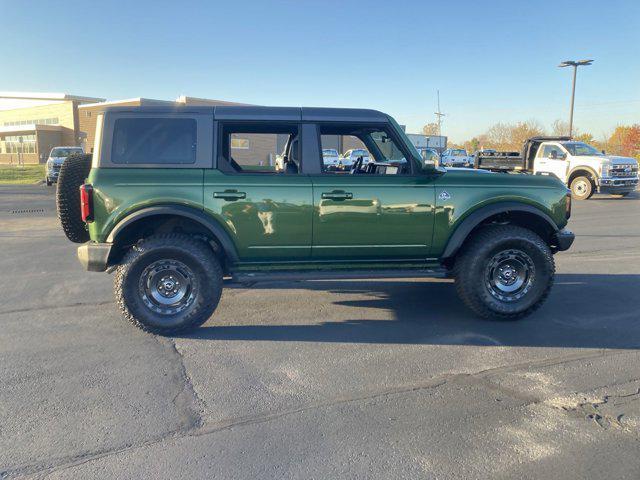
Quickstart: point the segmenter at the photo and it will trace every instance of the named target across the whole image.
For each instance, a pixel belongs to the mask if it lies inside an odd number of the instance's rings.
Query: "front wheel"
[[[478,315],[484,318],[492,317],[507,320],[519,319],[531,313],[541,306],[548,295],[554,280],[555,268],[553,257],[549,247],[536,233],[517,225],[487,226],[467,242],[455,264],[455,282],[458,295],[465,304]]]
[[[570,186],[572,198],[579,200],[585,200],[590,198],[593,194],[595,189],[593,184],[591,180],[587,177],[583,176],[579,176],[572,180]]]
[[[140,329],[162,335],[169,335],[194,329],[207,321],[216,309],[222,292],[222,270],[219,262],[211,249],[204,242],[182,234],[163,234],[150,237],[139,242],[126,255],[116,271],[114,289],[117,302],[125,318]]]

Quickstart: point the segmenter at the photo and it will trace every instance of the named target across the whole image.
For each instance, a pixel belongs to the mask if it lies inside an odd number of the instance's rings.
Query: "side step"
[[[254,271],[250,272],[233,272],[230,281],[234,283],[250,283],[264,281],[302,281],[325,280],[345,280],[368,279],[407,278],[447,278],[446,270],[443,268],[435,268],[431,269],[398,269],[352,270],[348,271],[334,270],[283,271],[259,272]]]

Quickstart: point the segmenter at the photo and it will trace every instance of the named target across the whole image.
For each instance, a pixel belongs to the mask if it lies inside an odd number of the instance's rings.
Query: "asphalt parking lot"
[[[366,281],[274,282],[252,288],[227,288],[215,316],[196,332],[186,337],[162,338],[146,334],[123,322],[112,299],[112,276],[84,272],[75,258],[75,246],[66,240],[56,221],[53,190],[42,186],[1,186],[0,199],[0,479],[26,476],[64,478],[629,478],[640,478],[640,197],[638,191],[623,200],[601,195],[575,204],[570,226],[578,236],[571,251],[558,254],[556,284],[547,303],[532,316],[515,324],[477,320],[458,302],[451,280],[431,279]]]

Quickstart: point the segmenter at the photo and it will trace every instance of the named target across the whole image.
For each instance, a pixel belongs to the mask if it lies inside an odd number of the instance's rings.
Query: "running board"
[[[412,278],[447,278],[446,270],[442,268],[434,268],[432,269],[400,269],[386,270],[382,269],[370,270],[352,270],[348,271],[334,270],[296,271],[246,272],[232,272],[230,281],[234,283],[250,283],[264,281],[303,281],[326,280],[346,280],[369,279]]]

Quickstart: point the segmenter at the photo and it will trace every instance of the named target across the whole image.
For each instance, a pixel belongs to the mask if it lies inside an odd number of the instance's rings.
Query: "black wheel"
[[[522,318],[539,308],[548,295],[554,280],[555,268],[553,257],[549,247],[536,233],[518,226],[505,225],[487,227],[475,234],[464,247],[455,264],[455,283],[458,294],[462,300],[470,309],[483,318],[495,318],[509,320]]]
[[[134,325],[146,331],[162,335],[167,335],[186,331],[200,326],[210,318],[217,306],[221,295],[223,275],[220,263],[210,248],[204,242],[182,234],[162,234],[153,236],[141,241],[128,252],[115,272],[114,290],[117,302],[124,316]]]
[[[91,160],[92,156],[89,154],[73,154],[68,157],[61,166],[57,185],[56,202],[58,217],[64,232],[68,239],[76,243],[83,243],[89,241],[89,234],[86,227],[86,224],[82,221],[80,207],[80,194],[79,189],[89,174],[91,167]]]
[[[587,177],[583,176],[580,176],[573,179],[570,186],[572,197],[577,200],[584,200],[589,199],[593,195],[594,191],[594,186],[591,180]]]

